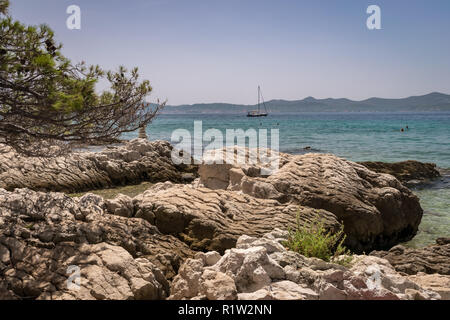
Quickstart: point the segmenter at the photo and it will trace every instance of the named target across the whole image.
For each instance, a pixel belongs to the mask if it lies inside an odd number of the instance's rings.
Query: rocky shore
[[[181,183],[191,175],[193,168],[183,165],[174,165],[171,159],[171,152],[172,148],[169,142],[161,141],[150,143],[142,139],[136,139],[118,147],[108,147],[101,152],[82,152],[74,153],[67,157],[45,158],[32,158],[20,156],[9,147],[0,144],[0,188],[11,191],[17,188],[27,188],[37,191],[48,191],[72,193],[87,191],[121,185],[133,184],[145,181],[155,182],[168,181]]]
[[[250,166],[228,161],[223,164],[204,164],[199,166],[173,165],[171,158],[172,146],[167,142],[136,139],[118,147],[108,148],[98,153],[85,152],[54,159],[20,157],[7,147],[0,147],[0,284],[0,299],[187,299],[448,299],[450,249],[447,240],[443,239],[434,247],[412,250],[397,245],[408,240],[416,234],[423,212],[417,197],[394,176],[332,155],[321,154],[293,155],[281,154],[280,169],[271,175],[264,175],[264,166],[256,164]],[[287,229],[321,219],[328,230],[337,231],[343,223],[347,239],[345,243],[353,252],[371,254],[354,256],[352,263],[346,267],[299,255],[286,250],[282,244]],[[133,198],[124,195],[108,200],[91,193],[74,199],[60,192],[77,192],[138,182],[155,182],[145,192]],[[79,290],[70,289],[67,284],[69,268],[78,266],[81,273]]]

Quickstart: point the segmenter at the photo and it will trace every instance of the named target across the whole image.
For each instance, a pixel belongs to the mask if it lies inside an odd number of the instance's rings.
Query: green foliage
[[[308,224],[301,224],[298,213],[297,220],[297,226],[295,230],[290,230],[288,239],[284,245],[291,250],[299,253],[307,257],[316,257],[328,262],[333,262],[343,264],[347,264],[350,260],[347,258],[337,258],[343,254],[349,256],[351,261],[351,254],[349,250],[347,250],[343,244],[346,237],[344,233],[344,228],[343,224],[338,231],[334,233],[326,229],[322,220],[317,220],[313,221]]]
[[[50,70],[55,67],[55,62],[52,56],[48,54],[42,54],[33,58],[32,62],[32,66],[36,68],[41,68]]]
[[[6,14],[9,6],[9,0],[0,0],[0,14]]]

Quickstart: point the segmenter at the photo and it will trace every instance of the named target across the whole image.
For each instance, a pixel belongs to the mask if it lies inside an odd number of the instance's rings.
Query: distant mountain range
[[[279,100],[272,100],[265,103],[270,113],[289,113],[312,112],[405,112],[412,111],[416,112],[431,111],[450,111],[450,95],[435,92],[421,96],[415,96],[399,99],[372,98],[361,101],[356,101],[343,98],[339,99],[327,98],[329,99],[317,99],[310,97],[300,100],[293,101]],[[167,114],[246,114],[248,110],[253,110],[258,107],[255,105],[243,105],[220,103],[209,103],[207,104],[202,104],[171,106],[166,106],[162,113]]]

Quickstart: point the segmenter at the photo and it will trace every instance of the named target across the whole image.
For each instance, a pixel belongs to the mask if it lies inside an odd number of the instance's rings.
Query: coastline
[[[412,240],[403,244],[408,247],[419,248],[434,244],[436,238],[446,236],[448,232],[445,226],[448,226],[450,222],[445,221],[447,216],[443,214],[450,203],[445,201],[445,190],[450,189],[450,168],[441,168],[432,163],[427,163],[411,160],[412,161],[388,162],[379,162],[363,161],[357,163],[365,164],[370,168],[377,168],[379,172],[392,174],[417,195],[425,212],[419,230],[419,234]],[[141,190],[142,186],[136,185],[136,187],[120,187],[110,190],[110,188],[98,191],[92,190],[91,191],[110,198],[121,193],[134,197]],[[117,144],[99,147],[87,148],[81,151],[98,152],[107,148],[112,148],[120,146],[128,141],[123,139],[122,144]],[[293,155],[322,152],[313,148],[305,149],[301,147],[301,152],[294,152]],[[440,201],[438,208],[436,205],[436,198]],[[286,153],[290,153],[288,149]]]
[[[39,158],[38,162],[31,165],[26,158],[21,159],[16,157],[10,149],[2,149],[2,153],[5,158],[3,162],[7,163],[9,158],[17,158],[19,163],[16,169],[3,165],[0,172],[0,187],[10,191],[16,188],[29,188],[36,191],[53,192],[63,192],[72,197],[79,197],[92,192],[111,200],[120,194],[134,197],[144,192],[155,183],[169,181],[176,183],[191,183],[193,179],[198,178],[198,166],[172,166],[170,158],[170,150],[173,146],[168,141],[154,141],[147,144],[158,147],[151,147],[151,156],[140,160],[138,154],[141,147],[138,142],[133,145],[138,139],[132,140],[123,140],[119,143],[99,146],[85,146],[75,151],[74,156],[75,161],[69,161],[62,166],[60,160],[52,160]],[[439,168],[433,163],[423,163],[411,160],[402,162],[391,163],[387,162],[358,162],[362,165],[376,172],[391,174],[407,187],[417,194],[432,189],[440,189],[449,185],[450,181],[450,170]],[[404,244],[408,246],[410,242],[414,248],[422,247],[434,243],[435,239],[446,234],[437,234],[431,238],[427,237],[427,242],[421,242],[417,245],[414,240]],[[145,165],[139,164],[140,172],[136,173],[136,162],[143,161]],[[17,169],[23,174],[25,169],[25,174],[22,179],[17,174]],[[147,172],[159,172],[156,176],[149,176]],[[46,180],[40,176],[48,176],[48,172],[54,173]],[[51,179],[62,175],[61,181]],[[312,153],[316,150],[306,150],[305,154]],[[8,169],[12,172],[13,176],[8,176]],[[111,165],[110,160],[119,162]],[[117,149],[123,149],[117,154]],[[63,177],[66,170],[68,175]],[[52,163],[56,167],[52,169]],[[121,162],[126,163],[125,167]],[[154,161],[155,157],[159,161]],[[131,148],[127,147],[131,144]]]
[[[303,313],[309,304],[315,314],[338,313],[339,309],[309,302],[323,300],[359,300],[368,304],[366,310],[386,312],[384,307],[373,308],[373,300],[450,300],[450,95],[448,91],[450,47],[440,38],[441,30],[450,30],[450,3],[429,5],[408,3],[408,16],[403,5],[393,2],[367,5],[342,2],[318,3],[299,2],[151,1],[64,4],[49,0],[34,6],[15,0],[0,0],[0,301],[72,301],[146,301],[143,306],[177,318],[279,317],[279,312]]]
[[[418,298],[433,299],[448,298],[446,288],[433,285],[438,276],[446,281],[450,243],[443,241],[442,250],[428,252],[426,248],[414,251],[405,251],[405,259],[434,259],[431,265],[445,271],[429,280],[426,267],[411,273],[416,282],[411,281],[403,272],[404,264],[397,265],[391,253],[398,253],[398,244],[414,237],[423,214],[418,199],[392,175],[371,171],[362,165],[327,154],[281,155],[281,169],[270,177],[259,176],[259,167],[241,167],[227,164],[191,166],[172,164],[170,157],[172,146],[167,142],[135,139],[119,146],[109,147],[100,152],[84,152],[72,155],[69,159],[21,158],[11,167],[11,161],[2,161],[0,181],[10,192],[0,188],[2,231],[0,250],[3,256],[2,264],[7,270],[1,283],[9,283],[11,290],[0,286],[0,296],[12,298],[25,294],[41,299],[122,299],[128,297],[148,299],[200,298],[221,299],[229,295],[234,299],[256,299],[268,297],[275,299],[348,299],[357,298],[414,299]],[[347,238],[346,244],[357,253],[390,248],[380,253],[384,258],[356,254],[350,267],[322,263],[319,259],[309,261],[297,253],[293,261],[289,252],[274,243],[261,245],[271,232],[283,232],[295,226],[298,220],[305,222],[321,218],[328,230],[338,230],[343,221]],[[57,268],[65,268],[66,263],[101,257],[98,267],[86,266],[83,275],[90,279],[77,294],[66,290],[63,285],[51,286],[41,274],[45,269],[38,267],[25,272],[24,276],[33,275],[34,282],[12,283],[18,272],[11,259],[18,261],[29,255],[51,256],[64,253],[66,258],[54,260]],[[408,281],[407,287],[386,286],[377,294],[365,286],[358,289],[331,281],[326,274],[342,272],[344,282],[355,278],[368,263],[382,268],[389,282]],[[279,269],[275,274],[269,272],[262,278],[254,279],[250,288],[221,267],[231,253],[241,254],[239,250],[255,256],[262,270]],[[105,291],[93,287],[99,274],[108,274],[110,259],[117,261],[129,281],[141,282],[142,286],[113,285]],[[130,184],[142,189],[136,194],[132,186],[130,190],[132,197],[122,194],[105,198],[88,192],[91,190]],[[320,272],[310,276],[319,280],[308,286],[288,270],[295,261]],[[184,280],[186,268],[209,281],[199,280],[206,289],[197,289]],[[70,197],[53,191],[87,192]],[[8,158],[18,158],[10,149],[1,156]],[[151,270],[152,277],[142,278],[144,269]],[[111,276],[116,283],[123,282],[121,276]],[[275,259],[272,266],[267,265],[267,259]],[[239,268],[254,270],[244,264]],[[424,171],[432,176],[433,170]],[[42,192],[29,190],[29,186]],[[423,164],[415,163],[414,168]]]

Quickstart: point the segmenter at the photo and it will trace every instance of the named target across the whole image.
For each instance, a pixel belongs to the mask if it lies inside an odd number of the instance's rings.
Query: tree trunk
[[[143,126],[139,128],[139,136],[137,136],[141,139],[146,139],[147,141],[148,137],[146,133],[146,126]]]

